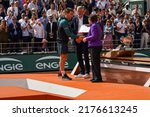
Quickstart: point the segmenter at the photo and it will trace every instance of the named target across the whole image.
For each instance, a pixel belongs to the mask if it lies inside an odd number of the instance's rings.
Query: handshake
[[[82,41],[85,42],[86,40],[85,36],[81,34],[79,34],[77,39],[76,37],[76,42],[79,43]]]
[[[76,38],[76,42],[79,43],[83,40],[84,36],[78,36],[80,37]]]

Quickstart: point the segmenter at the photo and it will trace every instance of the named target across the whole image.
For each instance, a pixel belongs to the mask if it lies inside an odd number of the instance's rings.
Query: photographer
[[[28,21],[28,17],[26,16],[25,15],[24,20],[21,24],[22,34],[23,47],[23,51],[29,51],[29,48],[31,44],[31,38],[33,37],[30,37],[30,32],[29,32],[31,28],[31,27]],[[29,45],[28,46],[28,44],[29,44]]]
[[[148,26],[148,23],[146,19],[143,20],[143,24],[142,27],[143,25],[141,39],[141,43],[140,47],[143,48],[148,48],[148,43],[150,30]]]
[[[35,52],[40,51],[42,51],[42,41],[45,37],[45,32],[44,27],[39,19],[38,19],[34,25],[33,24],[34,36],[34,44],[35,42],[34,46],[34,50]]]

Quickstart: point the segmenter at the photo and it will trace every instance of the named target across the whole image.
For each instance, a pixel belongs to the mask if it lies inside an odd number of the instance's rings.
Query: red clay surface
[[[61,78],[57,77],[57,73],[55,72],[42,72],[37,73],[29,73],[9,74],[2,74],[1,73],[0,78],[26,78],[43,81],[46,82],[58,84],[65,86],[67,86],[87,90],[86,92],[79,96],[75,98],[65,97],[57,95],[47,93],[36,91],[26,89],[17,87],[10,86],[8,87],[0,87],[0,99],[5,99],[30,100],[36,100],[41,99],[46,100],[50,100],[61,99],[59,100],[66,99],[85,100],[149,100],[150,98],[150,87],[144,87],[139,85],[133,84],[123,84],[109,81],[109,80],[102,83],[91,83],[89,80],[91,79],[77,78],[73,78],[73,80],[71,81],[62,80]],[[113,76],[111,72],[108,72],[107,77],[121,77],[121,74],[120,76],[118,75]],[[69,73],[68,73],[70,77],[74,77]],[[149,74],[146,74],[147,76],[150,76]]]

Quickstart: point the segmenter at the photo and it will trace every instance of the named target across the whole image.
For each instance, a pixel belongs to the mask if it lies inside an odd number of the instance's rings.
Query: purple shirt
[[[99,24],[97,23],[93,23],[90,27],[90,28],[87,38],[86,36],[86,40],[88,41],[88,47],[93,47],[102,46],[102,31]]]

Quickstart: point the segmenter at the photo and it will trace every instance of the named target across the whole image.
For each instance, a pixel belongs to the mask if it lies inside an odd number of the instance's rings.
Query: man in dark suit
[[[47,37],[48,43],[48,47],[49,51],[56,51],[57,49],[56,41],[57,35],[57,28],[58,30],[57,22],[55,22],[53,21],[53,17],[52,13],[49,17],[49,21],[46,26]]]
[[[22,32],[20,24],[17,22],[17,19],[14,15],[12,18],[12,21],[9,25],[9,30],[10,44],[10,51],[13,52],[19,52],[20,48],[19,43],[21,40],[22,36]]]
[[[80,43],[75,42],[76,47],[77,59],[79,63],[80,69],[80,73],[76,76],[74,77],[82,77],[86,78],[90,77],[90,70],[89,59],[88,44],[87,42],[84,43],[83,41]],[[84,15],[85,10],[83,6],[78,6],[77,9],[77,14],[74,18],[73,20],[73,24],[72,25],[74,34],[76,34],[77,35],[79,30],[83,24],[88,24],[88,17]],[[82,55],[82,53],[84,55],[84,59]],[[84,65],[84,61],[85,63],[85,68]]]

